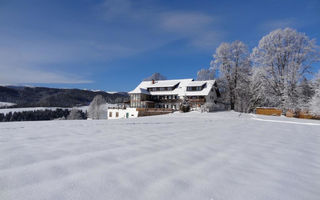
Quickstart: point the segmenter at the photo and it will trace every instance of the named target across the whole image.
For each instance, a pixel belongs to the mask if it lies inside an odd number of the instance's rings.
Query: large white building
[[[195,81],[192,79],[178,79],[174,80],[143,81],[133,90],[129,92],[130,98],[130,108],[162,108],[178,110],[182,102],[186,102],[193,107],[199,107],[204,104],[208,102],[215,104],[217,99],[220,95],[217,85],[215,80],[199,81]]]
[[[178,110],[182,103],[186,103],[194,108],[198,108],[207,103],[211,104],[211,108],[214,108],[217,102],[216,101],[220,94],[215,80],[199,81],[195,81],[192,79],[179,79],[175,80],[142,81],[135,89],[129,92],[130,98],[130,107],[114,108],[108,108],[108,119],[135,118],[141,116],[155,115],[168,113],[173,110]]]

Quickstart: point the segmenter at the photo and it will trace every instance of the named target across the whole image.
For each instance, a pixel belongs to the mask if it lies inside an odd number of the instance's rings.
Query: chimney
[[[153,78],[152,80],[152,84],[155,84],[155,80]]]

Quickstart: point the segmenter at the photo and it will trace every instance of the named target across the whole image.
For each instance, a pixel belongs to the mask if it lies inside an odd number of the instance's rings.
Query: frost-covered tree
[[[88,110],[88,117],[91,119],[106,119],[107,117],[107,111],[106,102],[104,98],[100,95],[96,95],[90,104]]]
[[[216,71],[214,69],[210,68],[208,69],[202,69],[197,72],[197,80],[201,81],[208,80],[214,80]]]
[[[320,69],[314,80],[314,84],[313,84],[315,89],[314,94],[310,102],[309,110],[312,111],[310,112],[316,115],[319,115],[320,117]]]
[[[268,98],[268,91],[266,81],[265,83],[264,78],[266,75],[265,70],[262,69],[264,68],[253,68],[252,70],[252,74],[249,78],[250,82],[250,84],[248,88],[249,92],[249,101],[248,112],[249,112],[253,111],[256,107],[269,105]]]
[[[314,94],[314,89],[311,81],[304,77],[301,82],[298,88],[299,101],[298,102],[298,108],[302,110],[307,110],[309,105],[310,101]]]
[[[80,112],[81,111],[75,108],[73,108],[70,112],[67,118],[69,120],[75,120],[82,119],[82,117]]]
[[[316,75],[315,75],[313,83],[313,88],[316,88],[314,89],[319,88],[320,88],[320,69]]]
[[[248,101],[247,96],[248,88],[250,83],[249,78],[251,67],[249,60],[249,55],[247,46],[243,42],[239,41],[235,41],[231,43],[223,43],[217,48],[215,53],[213,56],[214,60],[213,63],[215,67],[219,70],[220,81],[224,86],[225,98],[230,104],[232,110],[243,111],[247,111]]]
[[[259,67],[265,70],[264,82],[268,84],[269,94],[269,98],[272,98],[273,103],[278,106],[285,109],[295,109],[299,103],[299,94],[298,89],[299,83],[306,74],[310,72],[311,64],[319,60],[319,52],[314,40],[310,40],[304,33],[300,33],[295,30],[288,28],[284,29],[278,29],[263,37],[259,42],[258,47],[254,48],[251,57],[255,67]]]
[[[317,88],[315,91],[315,95],[313,97],[311,101],[310,106],[311,113],[316,114],[314,115],[319,115],[320,117],[320,88]]]

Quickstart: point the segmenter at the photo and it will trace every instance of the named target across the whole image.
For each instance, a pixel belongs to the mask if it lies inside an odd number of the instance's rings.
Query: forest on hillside
[[[76,89],[61,89],[57,88],[35,87],[27,87],[5,86],[0,86],[0,102],[8,102],[17,104],[13,107],[66,107],[83,106],[87,106],[92,101],[95,96],[99,95],[103,96],[108,103],[120,103],[128,100],[128,94],[123,92],[119,93],[109,93],[102,91],[95,91]]]

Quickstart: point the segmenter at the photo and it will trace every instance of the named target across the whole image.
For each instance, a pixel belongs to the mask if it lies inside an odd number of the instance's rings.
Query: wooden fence
[[[281,116],[282,112],[282,110],[274,108],[256,108],[256,114],[267,115],[277,116]]]
[[[288,110],[285,114],[286,117],[291,117],[305,119],[320,119],[320,116],[317,116],[312,114],[307,111],[298,111]],[[256,108],[256,114],[267,115],[278,116],[282,116],[280,115],[284,112],[280,109],[274,108]]]
[[[313,115],[307,111],[297,111],[295,112],[291,110],[290,110],[286,112],[286,117],[292,117],[306,119],[320,119],[320,116],[317,116]]]

